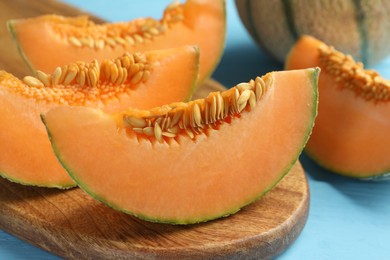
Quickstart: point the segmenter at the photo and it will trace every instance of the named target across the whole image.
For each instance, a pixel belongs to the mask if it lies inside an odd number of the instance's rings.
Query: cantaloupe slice
[[[390,130],[390,82],[380,77],[376,71],[364,70],[362,63],[356,63],[350,56],[342,54],[324,43],[310,36],[304,36],[299,40],[290,53],[286,63],[286,69],[297,69],[318,66],[322,68],[319,84],[320,101],[319,106],[319,112],[313,132],[306,148],[307,154],[324,167],[338,173],[352,177],[365,178],[385,177],[390,170],[390,140],[389,136]]]
[[[291,168],[298,158],[310,134],[317,111],[317,86],[318,68],[285,72],[274,72],[246,83],[242,83],[224,92],[214,92],[204,99],[200,99],[186,103],[175,103],[149,110],[138,110],[130,109],[124,112],[110,115],[96,109],[80,107],[61,107],[51,110],[43,117],[55,152],[58,158],[80,187],[95,198],[114,208],[147,220],[180,224],[185,224],[205,221],[231,214],[258,198],[273,187]]]
[[[94,59],[102,60],[108,58],[114,58],[125,52],[143,51],[175,47],[183,45],[198,45],[201,52],[200,58],[199,85],[211,74],[218,63],[223,51],[226,31],[225,0],[188,0],[184,3],[174,2],[165,9],[163,16],[160,20],[149,18],[141,18],[127,22],[96,24],[86,16],[74,17],[66,17],[54,15],[47,15],[34,18],[9,21],[8,26],[23,56],[31,68],[47,72],[51,72],[57,66],[80,60],[87,61]]]
[[[198,72],[198,61],[199,55],[197,47],[191,46],[184,46],[179,48],[131,54],[126,54],[114,60],[105,60],[100,64],[96,61],[89,63],[79,62],[56,68],[53,74],[49,75],[38,71],[38,78],[28,76],[24,78],[24,82],[4,71],[0,71],[0,142],[2,150],[0,154],[0,175],[18,183],[49,187],[67,187],[76,185],[71,179],[55,158],[50,145],[45,128],[40,119],[40,113],[44,113],[53,107],[62,106],[85,106],[99,108],[107,112],[120,111],[130,106],[142,108],[151,108],[168,102],[181,101],[191,96],[191,92],[196,83]]]

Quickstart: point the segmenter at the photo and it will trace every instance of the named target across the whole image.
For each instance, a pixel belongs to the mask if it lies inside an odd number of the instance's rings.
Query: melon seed
[[[250,91],[249,103],[251,110],[253,110],[256,104],[256,97],[254,92],[252,91]]]
[[[125,116],[124,118],[124,122],[128,125],[129,125],[134,128],[143,128],[147,126],[147,122],[144,119],[140,118],[133,117],[129,116]]]
[[[217,118],[218,120],[223,118],[224,114],[224,102],[223,98],[219,92],[218,91],[217,98]]]
[[[37,78],[43,83],[45,87],[47,87],[51,85],[51,79],[47,74],[43,72],[38,70],[36,73],[37,73]]]
[[[81,47],[82,46],[82,42],[77,38],[72,36],[70,37],[68,38],[70,39],[68,39],[71,44],[77,47]]]
[[[144,128],[143,129],[143,133],[148,136],[153,136],[154,134],[154,127],[149,126]]]
[[[240,95],[238,100],[237,101],[238,106],[240,106],[248,101],[250,96],[250,91],[249,89],[245,89]]]
[[[139,71],[131,78],[130,82],[133,84],[137,84],[141,81],[143,77],[144,71]]]
[[[143,128],[133,128],[132,130],[137,133],[142,134],[143,134]]]
[[[187,129],[186,127],[185,132],[191,139],[194,139],[195,136],[193,132],[188,128]]]
[[[114,38],[116,42],[122,45],[126,45],[127,42],[122,38],[120,37],[116,37]]]
[[[27,76],[23,78],[24,83],[31,87],[42,88],[44,85],[40,80],[34,77],[30,76]]]
[[[68,70],[68,65],[66,65],[61,68],[61,73],[60,77],[58,81],[58,84],[63,84],[63,82],[67,74]]]
[[[176,134],[168,132],[162,132],[162,136],[166,136],[167,137],[172,138],[176,137]]]
[[[133,44],[134,46],[135,42],[134,38],[129,35],[125,35],[127,36],[124,36],[124,38],[127,42],[128,44],[132,46]]]
[[[195,103],[193,107],[193,115],[194,121],[196,126],[200,126],[202,125],[202,121],[200,109],[198,104]]]
[[[162,137],[162,131],[160,126],[159,123],[155,123],[154,126],[154,135],[157,140],[160,141]]]
[[[114,48],[116,45],[116,43],[114,39],[110,37],[107,37],[105,40],[105,41],[110,47]]]
[[[78,78],[78,80],[77,78],[80,87],[83,87],[85,84],[86,75],[84,70],[81,70],[79,73]]]
[[[210,123],[214,123],[216,120],[217,104],[216,99],[214,94],[212,97],[212,101],[210,105],[211,105],[210,108],[210,119],[209,117]]]
[[[248,89],[252,89],[252,87],[249,83],[243,82],[236,85],[236,86],[238,89],[243,91],[244,90]]]
[[[60,78],[62,74],[62,70],[61,67],[57,67],[54,71],[51,76],[52,78],[52,82],[54,86],[58,85],[59,83]]]
[[[63,82],[63,85],[67,85],[71,83],[75,78],[77,75],[77,70],[74,68],[70,68],[72,69],[68,69],[67,73]]]
[[[117,79],[119,75],[118,67],[113,63],[111,63],[110,66],[110,82],[115,82]]]
[[[105,43],[104,40],[100,39],[95,41],[95,45],[98,50],[103,49],[105,47]]]
[[[95,71],[96,70],[90,69],[88,71],[89,81],[90,79],[90,84],[93,88],[94,87],[97,85],[98,81],[98,77]]]
[[[134,34],[133,37],[137,43],[142,44],[144,41],[144,39],[142,38],[143,37],[137,34]]]
[[[94,41],[90,38],[80,38],[79,41],[80,41],[82,45],[87,46],[90,48],[93,48],[94,46]]]

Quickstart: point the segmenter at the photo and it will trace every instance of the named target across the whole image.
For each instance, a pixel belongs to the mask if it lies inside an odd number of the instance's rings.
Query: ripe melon
[[[294,47],[288,57],[286,64],[286,69],[297,69],[318,66],[322,68],[319,83],[320,100],[319,105],[319,112],[313,132],[306,148],[307,154],[324,167],[340,174],[360,178],[383,178],[390,170],[390,82],[382,78],[377,72],[363,69],[363,63],[356,63],[350,55],[345,55],[315,38],[308,36],[303,36]]]
[[[50,145],[45,128],[40,119],[40,114],[58,106],[83,106],[99,108],[107,112],[120,111],[130,106],[148,109],[168,102],[181,101],[189,97],[195,85],[198,72],[199,53],[197,48],[193,46],[184,46],[179,48],[130,54],[125,54],[114,60],[105,60],[100,64],[96,60],[90,63],[78,62],[56,68],[51,75],[38,71],[37,78],[29,76],[25,77],[23,81],[4,71],[0,71],[0,143],[3,151],[0,155],[0,175],[15,182],[39,186],[64,188],[76,185],[71,179],[55,158]],[[89,155],[93,157],[94,151]]]
[[[119,56],[126,51],[132,52],[177,47],[183,45],[199,45],[200,53],[199,84],[209,77],[218,63],[223,51],[226,31],[225,0],[188,0],[184,3],[174,2],[166,8],[161,19],[141,18],[126,22],[96,24],[86,16],[74,17],[66,17],[54,15],[46,15],[34,18],[15,20],[8,21],[8,27],[15,40],[22,55],[31,68],[50,73],[55,67],[80,60],[87,61],[94,59],[100,60]]]
[[[242,83],[224,92],[212,92],[206,98],[184,103],[175,103],[148,110],[140,110],[130,109],[120,113],[108,114],[96,109],[81,107],[61,107],[53,109],[42,117],[57,157],[80,187],[95,198],[114,208],[150,221],[184,224],[202,222],[231,214],[257,199],[272,188],[291,168],[297,160],[310,134],[317,111],[317,82],[319,68],[284,72],[273,72],[246,83]]]
[[[289,51],[301,35],[311,35],[333,46],[343,52],[351,54],[354,58],[370,65],[375,64],[390,54],[390,1],[362,0],[335,0],[331,1],[325,0],[296,0],[292,1],[278,0],[271,1],[267,0],[235,0],[242,21],[254,40],[267,52],[283,63]]]

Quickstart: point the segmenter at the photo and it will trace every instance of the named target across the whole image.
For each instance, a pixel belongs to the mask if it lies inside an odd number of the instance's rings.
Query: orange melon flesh
[[[31,185],[62,188],[76,186],[73,181],[58,162],[52,151],[45,128],[40,119],[40,114],[46,112],[53,107],[73,105],[84,106],[99,108],[107,112],[120,111],[130,106],[142,108],[149,108],[169,102],[182,101],[190,96],[195,85],[198,72],[198,48],[191,46],[186,46],[178,48],[146,52],[145,54],[151,66],[150,76],[147,80],[134,85],[126,82],[121,85],[99,83],[95,88],[83,86],[92,90],[98,92],[106,86],[114,86],[114,89],[122,87],[125,91],[121,93],[113,93],[112,97],[103,100],[103,94],[96,99],[87,100],[83,103],[70,103],[77,94],[77,90],[64,99],[65,103],[61,103],[57,100],[38,99],[34,96],[22,95],[20,89],[25,92],[34,91],[39,94],[42,89],[50,89],[46,87],[38,88],[28,86],[22,81],[4,71],[0,71],[0,141],[3,151],[0,155],[0,175],[15,182]],[[50,88],[56,90],[74,86],[76,90],[84,88],[74,84],[67,86],[61,85],[57,88]],[[55,97],[56,94],[49,94],[49,98]]]
[[[382,101],[368,100],[336,82],[335,78],[323,68],[319,81],[319,91],[320,95],[319,112],[313,132],[305,149],[308,155],[324,167],[338,173],[352,177],[363,178],[385,175],[390,169],[390,140],[388,136],[390,129],[390,101]],[[304,36],[297,43],[291,51],[286,62],[286,69],[301,69],[316,66],[322,67],[319,57],[319,49],[324,43],[310,36]]]
[[[114,208],[150,221],[184,224],[200,222],[231,214],[255,200],[274,186],[291,168],[298,158],[309,136],[317,110],[317,78],[319,72],[316,68],[286,72],[273,72],[263,78],[269,86],[268,90],[252,110],[247,107],[241,114],[227,118],[192,139],[185,135],[179,135],[172,139],[161,141],[140,138],[127,132],[122,121],[122,115],[110,115],[95,109],[79,107],[61,107],[50,110],[43,118],[48,131],[53,148],[58,158],[80,187],[95,198]]]
[[[33,18],[8,21],[8,27],[14,38],[22,55],[32,69],[41,70],[45,72],[51,72],[57,66],[80,60],[87,61],[94,59],[99,60],[116,57],[127,51],[131,52],[176,47],[183,45],[198,45],[201,51],[199,75],[199,84],[203,82],[212,72],[218,63],[223,51],[225,35],[225,0],[188,0],[184,4],[168,6],[161,21],[150,18],[140,18],[129,22],[109,23],[96,25],[85,16],[75,17],[66,17],[54,15],[47,15]],[[71,37],[81,40],[72,45]],[[101,43],[98,41],[103,41],[103,48]],[[91,44],[90,39],[94,39]]]

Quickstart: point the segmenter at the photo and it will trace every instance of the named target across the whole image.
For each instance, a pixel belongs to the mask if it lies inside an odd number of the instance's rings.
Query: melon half
[[[78,62],[56,68],[52,74],[38,72],[37,78],[29,76],[25,77],[23,81],[4,71],[0,71],[0,144],[3,151],[0,155],[0,176],[18,183],[38,186],[64,188],[76,185],[58,162],[52,151],[45,128],[40,119],[40,114],[58,106],[82,106],[99,108],[107,112],[115,112],[120,111],[131,106],[145,109],[176,101],[183,101],[190,97],[196,83],[198,72],[199,51],[197,47],[191,46],[184,46],[179,48],[151,51],[143,53],[125,54],[116,59],[105,60],[101,63],[94,61],[90,63]]]
[[[184,103],[175,103],[148,110],[129,109],[120,113],[108,114],[96,109],[81,107],[60,107],[51,110],[42,117],[47,129],[55,154],[64,167],[81,188],[96,199],[116,209],[150,221],[180,224],[197,223],[229,215],[259,198],[273,187],[295,164],[310,134],[317,111],[317,80],[320,69],[307,69],[285,72],[273,72],[245,83],[241,83],[227,91],[210,93],[206,98]]]
[[[46,15],[32,18],[12,20],[8,22],[8,28],[16,42],[19,50],[30,68],[50,73],[56,66],[63,65],[80,60],[88,62],[93,59],[100,60],[110,58],[114,58],[125,52],[145,51],[177,47],[184,45],[199,45],[200,52],[199,84],[209,77],[218,63],[223,51],[226,31],[225,0],[188,0],[184,3],[175,1],[166,8],[161,19],[157,20],[152,18],[140,18],[126,22],[96,24],[86,16],[72,17],[66,17],[55,15]]]

